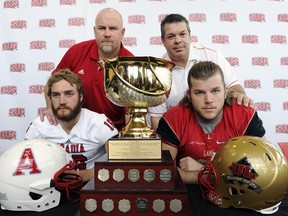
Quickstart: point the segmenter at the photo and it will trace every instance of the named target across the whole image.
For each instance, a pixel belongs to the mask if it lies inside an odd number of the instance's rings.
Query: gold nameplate
[[[110,139],[108,142],[108,159],[111,160],[148,160],[146,159],[153,160],[161,160],[162,152],[161,144],[161,140],[158,138],[141,139],[127,138],[116,138],[114,139]]]

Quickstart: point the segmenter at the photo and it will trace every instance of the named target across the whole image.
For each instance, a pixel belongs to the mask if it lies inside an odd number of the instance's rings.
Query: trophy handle
[[[161,83],[162,86],[166,93],[165,94],[167,97],[168,98],[170,91],[170,89],[166,89],[164,85],[161,81],[161,79],[160,81],[157,75],[156,75],[154,67],[153,67],[151,63],[150,65],[150,57],[149,59],[149,65],[148,65],[150,69],[155,76],[158,82]]]

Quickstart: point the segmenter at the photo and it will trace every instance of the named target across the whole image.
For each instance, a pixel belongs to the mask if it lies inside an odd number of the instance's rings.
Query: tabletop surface
[[[228,215],[239,216],[258,216],[263,215],[251,210],[244,209],[226,208],[227,209],[217,207],[213,205],[209,202],[203,199],[201,191],[198,185],[186,185],[188,196],[189,204],[194,216],[224,216]],[[60,215],[71,216],[78,216],[80,215],[79,211],[80,207],[79,201],[78,203],[72,203],[66,199],[62,198],[58,207],[42,212],[20,212],[14,211],[0,210],[0,216],[11,216],[15,215],[28,216],[35,216],[39,215],[44,216],[56,216]],[[287,193],[280,206],[279,210],[275,213],[269,216],[288,216],[288,195]]]

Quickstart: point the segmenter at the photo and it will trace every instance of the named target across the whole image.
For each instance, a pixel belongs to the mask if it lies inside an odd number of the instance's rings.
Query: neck
[[[99,54],[99,60],[107,59],[105,58],[111,59],[117,56],[118,56],[118,52],[114,53],[114,52],[109,54],[101,52],[99,52],[98,56]]]
[[[76,125],[80,118],[81,112],[75,117],[75,118],[69,121],[62,121],[60,120],[59,122],[64,131],[68,134],[70,134],[71,131],[75,125]]]
[[[185,68],[187,64],[188,60],[188,55],[187,57],[183,59],[184,58],[174,59],[170,59],[179,67]]]
[[[213,132],[215,128],[222,118],[223,114],[223,109],[216,118],[209,120],[205,119],[198,114],[199,113],[194,112],[195,114],[195,116],[198,122],[204,131],[205,133],[209,133]]]

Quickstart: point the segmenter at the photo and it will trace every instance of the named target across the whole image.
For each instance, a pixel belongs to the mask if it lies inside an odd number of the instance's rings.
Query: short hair
[[[220,74],[223,84],[225,87],[224,75],[222,70],[220,66],[217,64],[211,61],[198,61],[200,62],[196,62],[191,68],[188,74],[187,80],[189,88],[190,90],[191,88],[191,78],[197,79],[206,80],[213,76],[217,74]]]
[[[188,20],[183,16],[179,14],[171,14],[167,15],[161,22],[161,26],[160,24],[161,30],[161,38],[164,38],[165,34],[166,33],[164,28],[166,24],[177,23],[181,22],[185,22],[187,29],[190,35],[191,32]]]
[[[192,87],[191,79],[193,78],[195,79],[206,80],[213,76],[217,74],[220,74],[223,84],[225,87],[224,75],[222,70],[220,66],[215,63],[211,61],[199,61],[194,64],[191,68],[188,74],[187,80],[189,88],[188,89],[185,95],[181,100],[179,103],[181,106],[189,108],[193,110],[194,109],[190,100],[190,95],[189,97],[190,90]],[[225,102],[230,105],[232,105],[236,97],[235,93],[232,91],[228,91],[228,93]]]
[[[57,71],[51,75],[47,82],[47,86],[48,90],[47,94],[50,98],[51,96],[51,91],[52,85],[62,80],[66,80],[68,82],[72,85],[75,84],[77,88],[78,93],[84,95],[84,89],[82,84],[82,80],[78,75],[74,73],[69,69],[63,69],[58,71]]]

